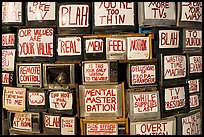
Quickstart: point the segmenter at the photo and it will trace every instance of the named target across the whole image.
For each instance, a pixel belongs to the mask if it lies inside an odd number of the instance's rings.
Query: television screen
[[[53,25],[57,26],[55,25],[56,23],[56,2],[26,2],[26,25],[38,26],[47,25]]]
[[[176,120],[176,118],[174,117],[170,117],[163,119],[159,120],[149,121],[138,122],[130,121],[130,135],[176,135],[176,128],[177,130],[176,123],[177,125]]]
[[[7,109],[5,110],[14,111],[22,111],[26,110],[26,88],[10,87],[7,86],[3,87],[3,108]]]
[[[90,32],[91,27],[90,23],[91,15],[90,3],[86,2],[59,2],[57,6],[57,29],[59,34],[89,34]]]
[[[136,12],[137,10],[136,6],[136,2],[92,2],[93,12],[93,20],[92,27],[93,33],[113,33],[118,32],[116,33],[127,32],[136,32],[137,24],[136,26],[137,19],[136,21],[137,16]]]
[[[177,23],[176,25],[180,27],[185,27],[200,28],[201,30],[202,26],[202,2],[177,2]]]
[[[20,61],[38,62],[47,61],[54,61],[54,53],[55,49],[54,42],[54,28],[19,28],[17,34],[18,34],[17,51],[17,60]]]
[[[56,63],[50,64],[48,63],[44,63],[43,66],[43,85],[45,88],[60,89],[66,89],[70,87],[75,86],[76,76],[75,68],[75,64],[66,64],[68,63],[62,64]]]
[[[116,117],[122,117],[122,105],[123,93],[121,84],[119,85],[110,85],[106,84],[105,86],[103,85],[79,85],[79,95],[80,101],[79,99],[80,107],[80,117],[86,117],[84,118],[94,117],[96,118],[101,117],[105,118]]]
[[[14,72],[10,72],[4,71],[2,73],[2,85],[7,86],[16,86],[14,85],[15,83],[15,76]]]
[[[76,117],[66,117],[62,116],[61,119],[61,134],[64,135],[77,135],[78,134],[77,131],[77,124]]]
[[[14,33],[3,33],[2,36],[2,48],[15,47],[16,38],[16,34]]]
[[[191,110],[195,109],[200,108],[201,101],[201,97],[200,94],[189,94],[190,98],[189,97],[190,109]]]
[[[157,26],[175,26],[176,24],[176,3],[174,2],[138,2],[138,18],[139,26],[144,27],[142,28]]]
[[[16,56],[16,49],[2,49],[2,71],[14,71]]]
[[[42,87],[42,64],[40,63],[22,63],[18,62],[17,64],[16,62],[16,75],[17,87]]]
[[[195,78],[193,79],[189,79],[187,80],[189,87],[189,91],[190,95],[192,93],[201,93],[202,89],[201,87],[202,83],[202,79],[200,78]]]
[[[118,79],[118,65],[117,61],[113,61],[102,60],[98,61],[83,61],[82,64],[82,74],[83,84],[98,84],[98,83],[102,84],[106,83],[107,84],[111,83],[113,84],[117,84],[119,80]]]

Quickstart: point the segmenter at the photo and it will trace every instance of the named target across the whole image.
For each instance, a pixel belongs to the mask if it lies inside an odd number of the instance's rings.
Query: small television
[[[27,110],[31,112],[38,112],[47,111],[48,105],[48,103],[47,90],[40,88],[27,88],[26,97],[26,102]]]
[[[25,19],[24,10],[25,12],[25,3],[23,2],[2,2],[2,25],[5,26],[20,25],[24,25]]]
[[[202,52],[188,52],[187,54],[188,74],[188,78],[198,77],[202,77]]]
[[[62,116],[61,119],[61,135],[78,135],[78,131],[77,126],[78,122],[76,117],[72,117]]]
[[[16,47],[16,33],[12,32],[8,32],[10,33],[3,33],[2,36],[2,49],[7,48],[12,48]]]
[[[10,130],[15,131],[20,131],[24,132],[28,134],[40,133],[42,129],[41,128],[41,122],[40,113],[34,112],[24,112],[10,111],[9,114],[9,120]]]
[[[6,71],[2,71],[2,85],[5,86],[15,86],[15,82],[16,84],[15,79],[15,73],[11,71],[11,72]]]
[[[16,87],[4,86],[3,89],[3,99],[2,97],[3,108],[4,108],[9,111],[25,111],[26,109],[26,88],[20,88]]]
[[[136,122],[134,121],[130,121],[130,135],[176,135],[177,125],[176,121],[176,117],[172,116],[174,117],[170,117],[163,119],[159,120],[145,121]]]
[[[201,30],[202,26],[202,3],[201,1],[199,2],[177,2],[177,23],[176,25],[180,27],[185,27],[200,28]]]
[[[141,121],[152,120],[161,119],[160,113],[160,100],[159,91],[157,90],[143,90],[131,89],[127,89],[126,96],[126,101],[127,107],[126,107],[128,111],[128,118],[132,121]]]
[[[91,11],[90,2],[58,2],[57,7],[57,28],[58,34],[90,34],[91,32]]]
[[[49,89],[47,93],[48,100],[49,102],[48,111],[49,113],[62,114],[66,114],[70,116],[71,116],[75,115],[76,111],[76,89],[59,90],[55,89],[56,90]]]
[[[85,84],[117,84],[119,80],[118,75],[119,74],[118,63],[117,61],[99,60],[97,61],[82,61],[82,83]]]
[[[17,61],[37,62],[43,62],[47,61],[51,62],[55,60],[55,48],[54,44],[55,42],[54,35],[55,31],[54,28],[48,27],[39,28],[39,27],[32,28],[26,27],[18,28],[17,35]]]
[[[174,85],[170,85],[160,86],[159,90],[160,94],[160,98],[161,114],[162,118],[166,118],[165,117],[177,115],[181,113],[188,113],[190,109],[189,96],[189,92],[188,83],[185,82],[181,83],[181,82],[179,83]]]
[[[87,36],[83,36],[83,51],[84,59],[85,61],[90,60],[106,60],[106,41],[105,36],[96,35],[94,36],[89,36],[85,35]]]
[[[82,61],[83,59],[82,42],[82,37],[80,36],[74,36],[68,35],[70,36],[56,36],[57,41],[56,56],[56,61]]]
[[[192,93],[201,93],[202,89],[202,78],[201,77],[199,78],[195,78],[189,79],[187,80],[189,87],[189,91],[190,95]]]
[[[156,59],[152,59],[150,60],[134,61],[130,61],[127,65],[127,81],[129,88],[136,88],[138,87],[143,88],[147,88],[153,86],[157,86],[158,80],[158,70],[157,61]]]
[[[75,72],[76,65],[74,64],[70,64],[64,63],[66,64],[54,63],[43,63],[43,86],[44,88],[59,89],[67,89],[67,88],[75,86],[76,78],[76,70]]]
[[[202,110],[200,109],[195,109],[197,110],[193,110],[188,113],[181,114],[177,116],[177,135],[202,135]]]
[[[56,2],[26,2],[26,25],[31,26],[42,26],[42,25],[46,26],[55,25],[56,23],[56,8],[57,6]]]
[[[159,81],[159,85],[172,84],[180,82],[185,82],[188,76],[188,70],[187,57],[186,53],[160,53],[162,54],[157,54],[156,58],[158,61],[158,67]]]
[[[92,2],[93,15],[92,18],[92,29],[93,33],[128,33],[132,32],[133,33],[137,31],[137,9],[136,2]]]
[[[2,49],[2,71],[14,71],[15,67],[16,55],[16,49],[10,49],[6,48],[8,49]]]
[[[154,27],[153,26],[152,31],[154,35],[154,39],[153,48],[154,53],[158,54],[159,53],[182,53],[183,49],[183,28],[179,27]]]
[[[17,62],[16,65],[16,77],[17,87],[42,87],[42,63],[23,63]]]
[[[202,107],[201,106],[202,101],[201,103],[202,97],[201,99],[201,94],[197,93],[193,93],[195,94],[189,94],[189,100],[190,106],[190,110],[198,109]]]
[[[42,112],[42,119],[43,127],[42,125],[43,129],[43,133],[47,135],[61,135],[61,119],[62,115],[60,114],[52,114],[44,112]]]
[[[188,52],[189,51],[201,51],[202,49],[202,29],[185,28],[183,28],[183,29],[183,50]]]
[[[123,102],[123,93],[121,84],[117,85],[112,85],[108,84],[104,85],[103,84],[99,84],[97,85],[79,85],[79,95],[80,101],[79,99],[80,109],[80,117],[91,118],[101,118],[101,117],[105,119],[107,118],[122,117],[123,112],[122,108]]]
[[[142,28],[157,26],[175,26],[176,24],[176,3],[174,2],[138,2],[138,20],[139,26],[144,27]]]

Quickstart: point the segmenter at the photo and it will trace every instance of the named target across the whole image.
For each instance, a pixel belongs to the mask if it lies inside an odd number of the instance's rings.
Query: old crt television
[[[57,29],[59,34],[90,34],[91,32],[91,11],[90,2],[58,2],[57,7]]]
[[[131,89],[127,89],[126,96],[126,101],[127,107],[126,107],[128,111],[128,118],[133,121],[139,121],[154,120],[159,119],[161,118],[160,113],[160,100],[159,91],[157,90],[143,90]]]
[[[15,86],[16,80],[15,73],[11,71],[11,72],[6,71],[2,71],[2,85],[5,86]]]
[[[117,85],[111,85],[105,84],[107,85],[101,84],[97,84],[99,85],[79,85],[79,95],[80,101],[79,99],[80,109],[80,117],[91,118],[99,118],[103,117],[104,119],[106,118],[122,117],[122,105],[123,93],[121,84]]]
[[[26,99],[27,110],[31,112],[38,112],[47,111],[48,105],[48,103],[47,90],[46,90],[42,88],[27,88]]]
[[[92,2],[93,11],[92,22],[92,29],[93,33],[123,33],[136,32],[137,26],[137,5],[136,7],[137,2]]]
[[[84,59],[85,61],[90,60],[106,60],[106,40],[104,35],[85,35],[87,36],[83,36],[83,51]]]
[[[49,89],[47,93],[47,96],[49,101],[48,112],[50,113],[63,114],[67,114],[67,115],[71,116],[75,115],[76,109],[76,89],[59,90],[55,89],[56,90]]]
[[[202,110],[200,109],[195,110],[191,111],[188,113],[181,114],[177,116],[177,124],[178,126],[177,131],[177,135],[202,135]]]
[[[202,101],[202,97],[200,93],[196,93],[192,94],[189,94],[189,100],[190,106],[190,110],[193,110],[201,108]]]
[[[70,87],[75,86],[76,78],[76,74],[75,70],[76,66],[75,64],[66,64],[68,63],[63,64],[55,63],[43,63],[43,84],[44,88],[58,89],[62,89],[65,88],[65,89]]]
[[[190,78],[197,77],[202,77],[202,53],[201,51],[199,52],[190,52],[186,53],[187,55],[188,72],[186,73],[188,73],[188,77]]]
[[[6,48],[2,49],[2,71],[14,71],[15,69],[15,65],[16,63],[15,64],[16,58],[16,49],[12,48],[13,49],[9,48],[5,49]]]
[[[177,126],[176,119],[175,117],[170,117],[163,119],[159,120],[145,121],[136,122],[134,121],[130,121],[130,135],[176,135]]]
[[[140,87],[145,88],[143,87],[147,88],[151,86],[157,86],[158,80],[158,70],[157,61],[156,59],[152,59],[150,60],[134,61],[130,61],[127,65],[127,81],[129,88],[135,88]]]
[[[41,118],[40,113],[34,112],[24,112],[10,111],[9,114],[9,126],[12,131],[23,131],[29,133],[27,134],[36,133],[40,133],[42,129],[41,126],[41,120],[42,122]]]
[[[171,84],[177,83],[180,82],[186,81],[188,74],[187,74],[188,72],[187,57],[186,53],[164,53],[160,54],[157,54],[158,66],[159,79],[160,85]]]
[[[16,65],[16,77],[17,87],[42,87],[42,63],[23,63],[17,62]]]
[[[80,135],[79,132],[78,125],[79,127],[79,122],[77,117],[72,117],[62,116],[61,119],[61,135]]]
[[[67,35],[61,36],[63,35],[59,35],[57,36],[56,37],[57,46],[56,51],[56,61],[82,61],[83,59],[82,42],[82,37],[80,36]]]
[[[176,24],[176,3],[174,2],[138,2],[138,18],[139,26],[144,27],[161,26],[175,26]]]
[[[25,18],[25,3],[23,2],[2,2],[2,25],[4,26],[19,25],[24,25],[25,23],[24,24]]]
[[[202,1],[198,1],[200,2],[177,2],[177,23],[176,25],[180,27],[185,27],[200,28],[201,30],[202,26]]]
[[[6,33],[2,33],[2,49],[7,48],[15,48],[16,46],[16,33],[12,32],[8,32]]]
[[[162,118],[179,114],[180,113],[188,113],[190,109],[189,96],[189,90],[188,83],[184,82],[173,85],[160,86],[159,91],[160,95],[160,99],[161,113]]]
[[[82,80],[83,84],[117,84],[119,80],[119,75],[118,77],[119,71],[118,66],[118,62],[116,61],[99,60],[97,61],[82,61]]]
[[[188,79],[187,82],[189,85],[189,91],[190,95],[192,93],[201,93],[202,91],[202,77],[198,78],[195,77],[195,78]]]
[[[51,62],[55,60],[55,45],[54,47],[55,39],[54,35],[55,31],[55,28],[48,27],[44,27],[40,28],[38,27],[32,28],[27,26],[27,27],[18,28],[17,35],[17,61],[37,62],[43,62],[47,61]]]
[[[39,26],[46,25],[46,26],[55,25],[56,27],[56,8],[57,6],[56,2],[26,2],[26,25],[33,26]]]
[[[183,28],[173,26],[175,27],[154,27],[153,26],[152,31],[154,35],[154,39],[153,48],[154,53],[178,53],[176,52],[181,53],[183,50]]]
[[[202,29],[185,28],[183,28],[183,29],[183,51],[201,51],[202,49]]]
[[[43,133],[47,135],[61,135],[61,119],[62,115],[60,114],[54,114],[43,112],[42,113],[42,122],[43,120],[42,124],[43,123],[42,125],[43,129]]]

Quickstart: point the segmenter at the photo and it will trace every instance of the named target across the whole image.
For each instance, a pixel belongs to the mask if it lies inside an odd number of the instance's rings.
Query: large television
[[[46,26],[55,25],[56,27],[56,8],[57,3],[55,2],[26,2],[26,25],[31,26],[42,26],[42,25]]]
[[[138,2],[138,22],[140,27],[144,28],[156,26],[175,26],[176,24],[176,3],[174,2]]]
[[[124,33],[137,32],[137,5],[136,7],[137,2],[92,2],[93,13],[92,20],[92,29],[93,33]]]
[[[18,28],[17,35],[17,61],[37,62],[43,62],[47,61],[52,62],[55,60],[55,45],[54,47],[55,41],[54,34],[56,29],[48,26],[40,28],[41,27],[33,27],[35,28],[29,27],[28,26],[26,27]]]
[[[177,24],[175,24],[179,27],[186,27],[197,28],[201,29],[202,27],[202,3],[201,1],[199,2],[177,2]]]
[[[91,12],[92,10],[90,6],[90,2],[58,2],[57,7],[57,28],[58,34],[90,34],[91,32]]]

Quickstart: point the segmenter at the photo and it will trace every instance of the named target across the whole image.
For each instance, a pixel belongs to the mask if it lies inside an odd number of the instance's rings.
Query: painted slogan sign
[[[161,19],[175,20],[175,15],[176,17],[175,10],[175,3],[173,2],[144,2],[144,6],[145,10],[144,8],[145,14],[144,12],[145,18],[146,19],[156,19],[163,20]]]
[[[86,126],[86,135],[118,135],[118,124],[114,123],[87,123]]]
[[[149,37],[127,37],[127,58],[128,60],[143,59],[149,59],[150,54],[150,50]]]
[[[2,71],[14,71],[14,69],[15,55],[16,49],[2,49]]]
[[[15,22],[20,23],[22,22],[22,2],[2,2],[2,23],[11,23]]]
[[[190,66],[189,71],[191,73],[201,73],[202,71],[202,56],[190,56],[189,59],[190,57],[189,62],[189,68]]]
[[[89,5],[75,4],[71,4],[69,5],[60,5],[59,8],[59,13],[58,11],[59,15],[59,27],[88,27],[89,25]]]
[[[4,87],[3,90],[3,107],[8,110],[12,110],[21,111],[25,110],[25,100],[26,88],[22,88],[10,87]]]
[[[53,57],[53,44],[54,29],[52,28],[30,28],[26,29],[19,29],[18,34],[18,57]]]
[[[130,71],[131,73],[131,81],[130,79],[131,85],[144,84],[154,84],[156,81],[156,66],[154,65],[131,65]]]
[[[185,32],[185,44],[186,48],[202,48],[202,31],[200,30],[186,29]]]
[[[191,21],[198,22],[202,22],[202,2],[181,2],[182,4],[182,10],[181,17],[181,21]]]
[[[59,37],[58,40],[57,50],[58,56],[68,56],[81,55],[81,48],[82,44],[81,41],[81,37]]]
[[[86,53],[102,53],[103,52],[103,48],[104,44],[103,43],[103,39],[87,39],[85,42],[85,49]]]
[[[94,89],[85,89],[85,112],[88,113],[116,113],[118,110],[118,102],[117,93],[117,89],[109,88],[98,88]]]
[[[72,93],[68,92],[58,91],[56,92],[52,92],[49,94],[49,98],[50,108],[60,110],[67,110],[72,109],[73,99]]]
[[[120,25],[134,25],[134,2],[94,2],[94,22],[95,26],[103,26]]]
[[[190,103],[190,108],[194,108],[199,106],[199,96],[197,95],[190,95],[189,101]]]
[[[55,9],[55,2],[28,2],[27,7],[27,17],[28,21],[44,20],[55,20],[55,12],[56,14]]]
[[[192,79],[194,80],[188,80],[189,88],[189,93],[201,92],[200,91],[200,82],[199,81],[201,80],[197,79]]]
[[[201,135],[202,130],[201,127],[202,126],[201,123],[202,125],[201,120],[201,113],[199,112],[196,113],[186,117],[183,117],[181,123],[182,121],[182,135]]]
[[[10,83],[10,73],[8,73],[4,72],[6,73],[2,72],[2,85],[9,85]]]
[[[44,115],[44,126],[47,128],[57,129],[55,128],[59,129],[60,127],[60,120],[61,122],[60,116],[52,115]]]
[[[184,55],[167,55],[165,56],[164,57],[164,72],[163,70],[164,79],[171,79],[178,78],[182,78],[186,77],[187,70],[186,67],[186,56]]]
[[[5,34],[2,34],[2,47],[12,46],[13,48],[15,45],[15,34],[13,33],[9,33]]]
[[[185,88],[183,87],[173,87],[171,88],[166,88],[165,91],[165,110],[171,110],[181,108],[185,106],[186,105],[185,92]]]
[[[29,99],[28,97],[29,102],[28,100],[28,105],[34,106],[35,105],[45,105],[45,93],[33,92],[29,92],[28,95]]]
[[[77,135],[75,134],[76,132],[76,127],[75,118],[73,117],[61,117],[61,134],[64,135]]]
[[[26,130],[32,130],[32,124],[31,113],[15,113],[14,115],[13,124],[13,128],[16,128]]]

